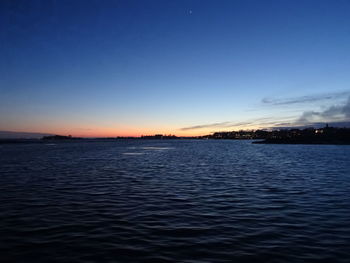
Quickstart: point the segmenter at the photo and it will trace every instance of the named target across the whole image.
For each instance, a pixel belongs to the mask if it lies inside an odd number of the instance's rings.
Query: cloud
[[[246,129],[249,127],[254,127],[254,129],[277,129],[297,127],[322,126],[326,123],[335,124],[333,125],[340,124],[337,126],[343,126],[348,123],[350,123],[350,91],[344,92],[332,93],[310,96],[306,96],[281,100],[270,100],[264,99],[264,103],[269,103],[273,105],[282,105],[312,102],[324,100],[339,99],[348,96],[346,103],[331,106],[322,111],[306,111],[299,115],[280,117],[279,119],[274,117],[269,117],[253,119],[242,122],[236,122],[230,121],[211,123],[192,126],[180,128],[179,130],[183,131],[198,130],[207,128],[224,129],[232,128],[232,130],[237,129]]]
[[[186,127],[180,128],[180,130],[184,131],[200,129],[207,128],[213,128],[224,127],[228,125],[229,125],[230,122],[217,122],[219,123],[214,123],[208,124],[198,125]]]
[[[342,111],[344,115],[348,118],[350,118],[350,95],[347,102],[344,106],[343,105]]]
[[[342,91],[344,92],[324,93],[326,94],[310,95],[297,97],[281,99],[266,98],[262,99],[262,103],[265,104],[278,106],[283,105],[288,105],[306,103],[316,102],[320,101],[329,100],[333,100],[341,98],[350,95],[350,91]]]
[[[258,126],[262,125],[263,126],[267,124],[274,125],[272,124],[278,123],[281,121],[279,120],[277,121],[272,118],[268,117],[264,118],[260,118],[242,122],[234,122],[230,121],[214,123],[199,125],[192,126],[181,128],[178,130],[185,131],[194,130],[208,128],[216,128],[220,129],[225,128],[236,128],[243,127],[243,128],[251,126]]]
[[[322,111],[307,111],[303,113],[297,121],[297,123],[305,124],[309,123],[318,122],[324,122],[345,121],[349,121],[350,119],[350,95],[349,97],[345,104],[341,105],[334,105],[329,107]]]

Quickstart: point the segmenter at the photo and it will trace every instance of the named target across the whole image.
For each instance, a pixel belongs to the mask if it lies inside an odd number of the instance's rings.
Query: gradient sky
[[[77,136],[132,136],[158,133],[182,135],[201,135],[216,131],[293,125],[324,121],[350,121],[350,114],[345,110],[350,108],[350,1],[335,0],[279,1],[203,1],[176,0],[148,1],[68,1],[2,0],[0,6],[0,130],[70,134]]]

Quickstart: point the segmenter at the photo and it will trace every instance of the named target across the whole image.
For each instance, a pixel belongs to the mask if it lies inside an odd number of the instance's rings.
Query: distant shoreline
[[[4,139],[0,139],[0,144],[36,143],[61,142],[99,142],[126,140],[207,140],[254,140],[252,144],[289,144],[334,145],[350,145],[350,128],[337,128],[326,125],[324,128],[316,129],[312,128],[300,129],[285,129],[268,131],[264,130],[246,131],[216,132],[210,135],[186,137],[178,137],[174,135],[165,135],[159,134],[136,137],[121,137],[89,138],[74,137],[70,135],[66,136],[62,135],[56,135],[44,136],[40,139]]]
[[[49,140],[35,139],[0,139],[0,145],[7,144],[36,144],[59,143],[64,143],[95,142],[114,142],[126,140],[145,141],[165,141],[162,139],[148,139],[137,137],[131,138],[90,138],[70,139]],[[327,141],[317,140],[313,141],[299,140],[277,139],[266,139],[262,140],[246,139],[220,139],[218,140],[233,141],[252,141],[252,144],[278,144],[301,145],[350,145],[350,141],[343,141],[337,140]],[[166,141],[181,140],[206,140],[199,138],[175,138],[171,139],[167,139]],[[214,141],[219,139],[208,139]]]

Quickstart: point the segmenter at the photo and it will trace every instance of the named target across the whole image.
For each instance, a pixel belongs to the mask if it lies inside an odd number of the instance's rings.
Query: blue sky
[[[344,1],[123,1],[25,1],[9,0],[0,2],[1,47],[0,52],[0,130],[47,132],[89,136],[132,135],[159,133],[173,133],[181,135],[197,135],[215,131],[245,128],[265,128],[284,124],[293,125],[324,121],[349,121],[349,117],[345,111],[350,93],[350,1]],[[339,107],[334,115],[324,114],[332,107]]]

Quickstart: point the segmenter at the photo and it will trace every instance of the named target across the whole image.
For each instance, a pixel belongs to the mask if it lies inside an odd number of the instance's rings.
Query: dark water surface
[[[0,261],[33,262],[293,262],[350,262],[350,146],[310,145],[255,145],[247,141],[150,141],[129,141],[111,142],[86,142],[8,145],[0,145]]]

